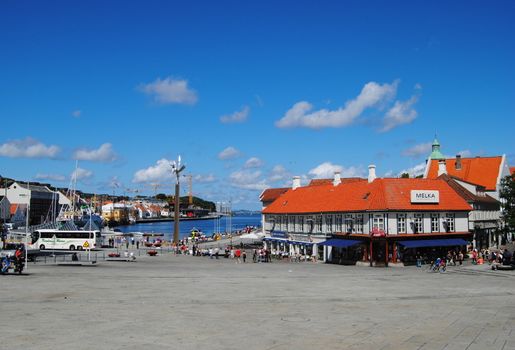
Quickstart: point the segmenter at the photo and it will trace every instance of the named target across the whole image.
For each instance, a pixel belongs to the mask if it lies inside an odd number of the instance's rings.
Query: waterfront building
[[[503,224],[501,220],[500,185],[503,178],[510,175],[510,169],[505,155],[489,157],[463,157],[457,154],[455,158],[434,157],[435,151],[434,148],[427,162],[423,178],[430,179],[435,179],[445,175],[448,182],[452,179],[450,183],[470,204],[473,209],[469,215],[470,230],[473,234],[473,247],[478,248],[496,248],[512,239],[502,231]],[[437,152],[441,155],[439,142],[435,139],[433,147],[437,146]]]
[[[501,243],[499,230],[502,225],[500,213],[500,202],[487,194],[484,186],[469,184],[466,187],[460,184],[460,182],[447,174],[441,174],[438,178],[445,181],[470,205],[472,209],[469,213],[469,231],[473,233],[472,247],[478,249],[487,249],[493,246],[497,246]]]
[[[11,204],[17,206],[30,204],[29,209],[29,225],[35,225],[43,223],[48,217],[50,213],[57,212],[58,208],[57,193],[45,186],[25,184],[18,182],[14,182],[7,189],[7,198]],[[3,188],[0,192],[4,192]]]
[[[271,204],[281,195],[289,190],[288,186],[282,188],[271,188],[263,190],[259,197],[262,204],[262,210],[266,209],[267,206]],[[264,232],[265,223],[264,219],[265,217],[266,216],[262,215],[261,226]]]
[[[484,187],[486,194],[498,200],[499,200],[499,192],[501,180],[505,177],[510,175],[510,170],[505,155],[490,157],[480,157],[466,158],[456,155],[456,157],[436,160],[430,158],[427,163],[424,175],[424,178],[430,179],[434,179],[444,173],[454,178],[464,186],[471,185],[475,186],[478,185]]]
[[[280,195],[262,211],[266,236],[265,241],[270,249],[317,256],[327,262],[347,264],[365,263],[372,265],[386,265],[399,262],[414,263],[416,254],[445,254],[448,249],[464,249],[471,238],[469,231],[468,215],[472,207],[443,179],[376,178],[374,165],[370,165],[368,179],[341,179],[337,172],[332,181],[317,181],[307,186],[301,186],[299,177],[294,177],[292,187]]]
[[[133,209],[132,205],[129,205],[125,203],[118,203],[108,202],[102,206],[102,218],[106,221],[115,221],[119,223],[128,223],[129,221],[130,213]]]

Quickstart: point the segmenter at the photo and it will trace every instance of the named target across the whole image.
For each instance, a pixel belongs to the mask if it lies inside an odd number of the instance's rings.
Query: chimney
[[[299,187],[301,186],[300,181],[300,176],[294,176],[293,179],[292,185],[292,189],[294,190]]]
[[[340,184],[341,182],[341,176],[340,172],[335,172],[334,175],[333,185],[336,186]]]
[[[373,182],[376,178],[376,166],[374,165],[369,165],[368,167],[369,171],[368,176],[368,181],[369,183]]]
[[[455,169],[457,170],[461,170],[462,168],[461,154],[460,156],[459,154],[457,155],[456,156]]]
[[[446,161],[444,160],[439,160],[438,165],[438,176],[442,175],[443,174],[447,174],[446,165]]]

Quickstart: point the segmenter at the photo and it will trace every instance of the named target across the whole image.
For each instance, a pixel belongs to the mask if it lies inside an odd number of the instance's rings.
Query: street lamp
[[[172,161],[171,168],[172,166],[172,173],[176,175],[175,194],[175,203],[174,207],[175,211],[174,220],[174,231],[173,242],[177,244],[179,241],[179,222],[180,188],[180,173],[185,169],[185,165],[181,165],[181,158],[179,154],[177,161]]]

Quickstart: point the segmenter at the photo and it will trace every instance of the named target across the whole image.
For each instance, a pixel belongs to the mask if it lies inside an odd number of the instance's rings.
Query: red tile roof
[[[481,203],[490,204],[495,206],[499,206],[499,201],[491,197],[487,194],[482,195],[477,195],[471,192],[464,187],[460,184],[452,177],[447,174],[443,174],[438,178],[445,181],[463,198],[470,203]],[[478,185],[478,187],[484,191],[484,187]],[[498,211],[498,208],[494,209]]]
[[[456,159],[454,158],[446,159],[446,163],[447,173],[452,176],[470,183],[476,184],[484,186],[487,191],[492,191],[496,190],[497,180],[499,175],[502,159],[501,155],[496,157],[461,158],[462,165],[461,170],[456,170]],[[427,178],[434,179],[438,177],[438,160],[431,160]]]
[[[446,210],[459,211],[471,211],[470,205],[451,188],[445,181],[438,179],[377,179],[371,183],[364,181],[341,184],[337,186],[329,185],[310,186],[300,187],[295,190],[290,189],[266,208],[262,213],[309,213],[363,211],[405,210],[422,211],[442,211]],[[411,190],[439,190],[440,203],[434,204],[411,204]]]
[[[510,174],[513,175],[515,174],[515,167],[510,167],[509,170],[510,170]]]
[[[270,202],[275,200],[281,195],[289,190],[291,188],[270,188],[272,189],[268,189],[264,190],[259,199],[263,202]]]

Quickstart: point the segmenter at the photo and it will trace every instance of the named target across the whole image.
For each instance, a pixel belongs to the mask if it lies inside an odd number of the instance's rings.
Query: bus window
[[[31,241],[32,243],[30,244],[35,244],[36,242],[39,238],[39,231],[34,231],[31,235]]]

